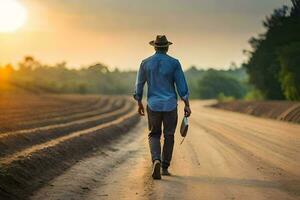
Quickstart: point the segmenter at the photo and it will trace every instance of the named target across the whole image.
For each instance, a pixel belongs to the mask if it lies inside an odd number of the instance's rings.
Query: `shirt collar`
[[[166,53],[161,51],[156,51],[155,54],[161,54],[166,55]]]

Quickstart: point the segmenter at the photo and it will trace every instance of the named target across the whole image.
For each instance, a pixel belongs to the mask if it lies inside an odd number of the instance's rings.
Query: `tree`
[[[298,16],[299,18],[300,14],[300,0],[292,0],[293,8],[292,6],[291,12],[291,16],[295,17]]]
[[[285,6],[279,9],[276,9],[271,16],[267,17],[263,24],[266,29],[265,33],[256,38],[251,38],[249,42],[252,48],[252,52],[247,52],[249,56],[248,62],[244,65],[250,77],[250,81],[255,87],[261,91],[266,98],[271,99],[285,99],[286,97],[284,89],[281,82],[283,80],[280,75],[282,68],[282,62],[279,61],[280,51],[284,46],[298,42],[300,42],[300,22],[298,12],[299,14],[299,0],[293,0],[293,7],[290,13],[288,7]],[[290,55],[285,55],[287,59]]]
[[[227,76],[215,71],[211,71],[211,72],[206,74],[199,82],[198,91],[200,98],[205,99],[213,99],[217,98],[221,93],[225,96],[231,96],[235,98],[242,98],[245,94],[245,89],[241,83],[235,79]]]
[[[300,47],[300,42],[293,44],[285,46],[287,47],[282,48],[279,54],[279,60],[281,64],[282,68],[281,67],[280,78],[285,97],[289,100],[300,100]]]

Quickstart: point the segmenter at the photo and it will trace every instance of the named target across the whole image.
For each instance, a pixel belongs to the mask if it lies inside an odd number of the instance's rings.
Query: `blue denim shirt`
[[[186,82],[185,77],[180,64],[178,60],[164,53],[156,52],[154,55],[142,61],[140,68],[137,75],[135,92],[134,97],[137,100],[142,100],[144,86],[147,81],[148,88],[148,105],[151,110],[156,111],[171,111],[177,108],[177,96],[175,86],[179,95],[182,99],[188,99],[189,95],[188,87]]]

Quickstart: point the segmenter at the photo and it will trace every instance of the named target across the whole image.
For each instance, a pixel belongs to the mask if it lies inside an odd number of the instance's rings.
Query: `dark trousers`
[[[157,160],[163,161],[162,162],[162,168],[168,168],[170,164],[172,157],[173,150],[174,144],[174,137],[175,131],[177,124],[178,119],[177,108],[175,110],[168,112],[161,112],[153,111],[148,107],[147,106],[148,120],[149,130],[150,132],[148,136],[150,149],[151,153],[152,161]],[[163,146],[163,150],[161,153],[161,144],[160,140],[162,133],[162,126],[163,124],[164,142]]]

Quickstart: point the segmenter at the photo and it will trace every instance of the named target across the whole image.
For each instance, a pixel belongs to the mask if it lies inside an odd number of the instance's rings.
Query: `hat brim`
[[[156,44],[154,40],[152,41],[151,41],[148,43],[152,46],[157,47],[168,47],[168,46],[173,44],[173,43],[168,41],[168,43],[167,44],[159,45],[161,44]]]

